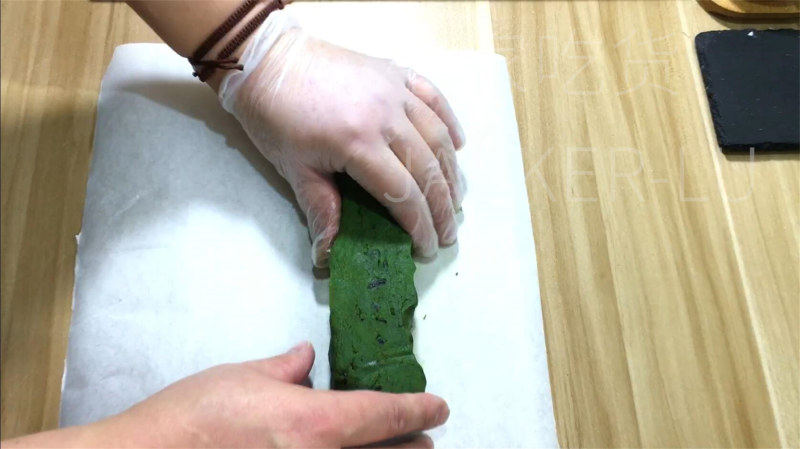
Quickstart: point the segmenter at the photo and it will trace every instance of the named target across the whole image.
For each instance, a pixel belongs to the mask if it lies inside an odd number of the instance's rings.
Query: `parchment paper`
[[[289,187],[254,148],[233,117],[223,111],[212,92],[192,77],[186,62],[160,43],[118,46],[103,81],[98,108],[93,158],[78,249],[74,306],[60,416],[62,426],[89,422],[121,411],[176,380],[216,364],[272,356],[307,338],[314,344],[318,355],[310,377],[315,388],[328,388],[328,281],[313,274],[308,234]],[[452,411],[448,424],[429,433],[439,447],[557,447],[544,340],[533,236],[510,85],[503,57],[486,53],[448,53],[414,57],[408,64],[440,86],[465,127],[468,143],[458,156],[468,184],[457,245],[441,251],[435,261],[417,264],[416,283],[421,298],[415,316],[415,350],[428,378],[428,391],[446,398]]]

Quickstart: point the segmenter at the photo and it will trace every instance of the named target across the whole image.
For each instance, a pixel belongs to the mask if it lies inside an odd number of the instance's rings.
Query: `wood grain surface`
[[[797,154],[725,156],[717,148],[693,47],[693,36],[704,30],[747,27],[708,15],[695,0],[644,0],[522,1],[492,2],[410,2],[399,4],[359,4],[375,11],[374,31],[398,17],[386,8],[401,8],[405,18],[426,25],[424,39],[439,47],[493,49],[507,57],[522,142],[536,244],[556,420],[561,446],[630,447],[796,447],[800,444],[800,161]],[[1,424],[2,438],[56,426],[73,286],[75,235],[79,232],[100,80],[115,46],[127,42],[154,42],[159,39],[123,4],[72,1],[2,0],[2,57],[2,255]],[[347,15],[331,5],[301,5],[305,8],[325,8],[325,19],[346,24]],[[755,27],[798,27],[797,22],[761,23]],[[401,37],[382,36],[396,43]]]

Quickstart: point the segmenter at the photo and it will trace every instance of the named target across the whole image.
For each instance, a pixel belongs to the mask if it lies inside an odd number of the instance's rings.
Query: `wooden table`
[[[423,24],[427,34],[404,36],[452,48],[494,49],[508,58],[525,161],[538,260],[554,402],[560,443],[564,446],[800,446],[800,241],[800,161],[797,154],[748,157],[724,155],[717,148],[693,49],[693,38],[699,31],[745,26],[709,16],[692,0],[595,1],[522,1],[506,2],[423,2],[373,5],[376,23],[364,26],[374,31],[393,21],[383,8],[394,8]],[[158,40],[123,4],[93,4],[81,1],[2,0],[2,437],[56,427],[72,293],[76,234],[80,228],[99,82],[115,46],[125,42]]]

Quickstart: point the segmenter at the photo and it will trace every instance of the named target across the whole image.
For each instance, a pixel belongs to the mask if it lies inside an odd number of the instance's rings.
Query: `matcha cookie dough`
[[[347,176],[341,174],[337,179],[342,198],[340,229],[331,249],[330,260],[330,315],[331,337],[329,356],[331,371],[331,388],[339,390],[365,389],[397,393],[424,392],[426,384],[425,374],[413,354],[412,324],[413,315],[418,300],[413,278],[415,267],[411,254],[412,243],[409,235],[392,219],[384,207]]]

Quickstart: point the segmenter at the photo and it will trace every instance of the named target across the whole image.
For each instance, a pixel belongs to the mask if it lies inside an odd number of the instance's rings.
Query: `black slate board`
[[[731,30],[707,32],[696,35],[695,44],[704,81],[719,146],[725,151],[749,151],[751,147],[757,150],[797,150],[800,146],[800,32],[796,30]]]

